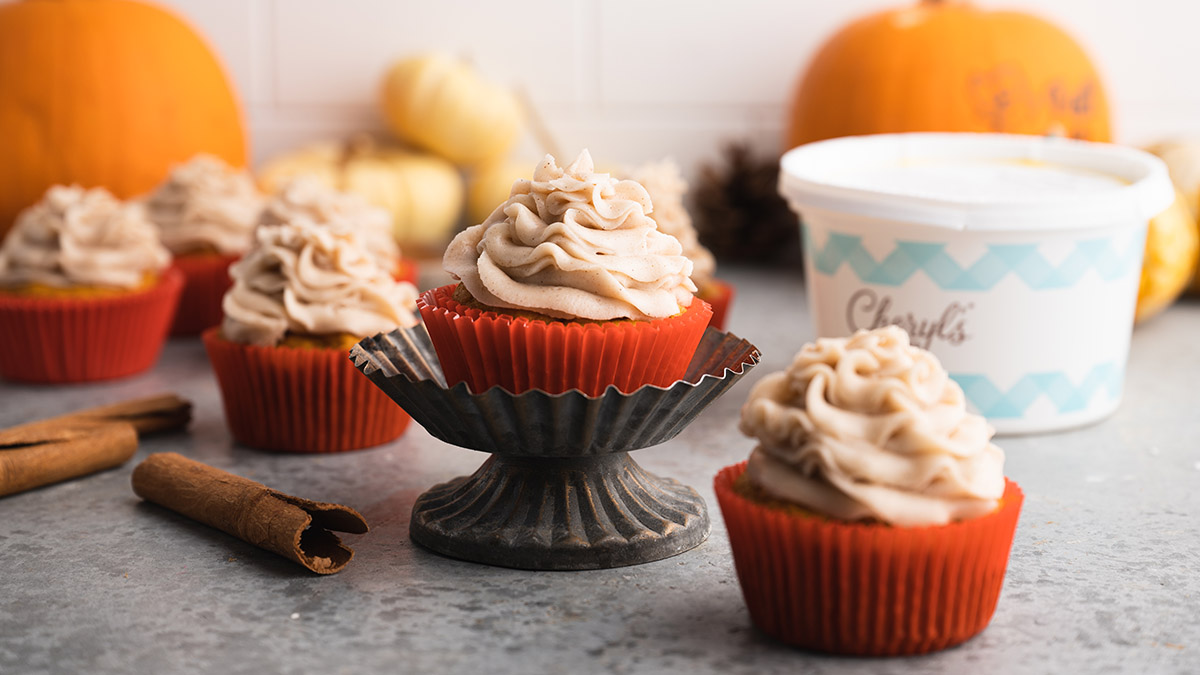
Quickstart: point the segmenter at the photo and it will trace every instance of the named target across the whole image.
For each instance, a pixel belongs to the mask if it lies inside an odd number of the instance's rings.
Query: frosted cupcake
[[[208,155],[198,155],[186,163],[175,166],[167,178],[145,201],[148,217],[159,227],[163,244],[173,253],[176,265],[184,274],[186,282],[172,330],[174,335],[193,335],[221,321],[221,298],[230,285],[228,269],[249,247],[263,201],[248,173],[233,169],[218,158]]]
[[[692,280],[698,289],[697,296],[712,306],[713,315],[710,325],[723,331],[727,314],[734,295],[733,287],[715,278],[715,260],[713,254],[700,243],[690,215],[683,202],[688,186],[675,162],[669,159],[659,161],[643,164],[632,171],[631,178],[645,187],[653,205],[652,217],[658,225],[658,229],[676,238],[681,244],[684,256],[693,262]]]
[[[418,303],[449,385],[464,381],[476,393],[497,385],[515,394],[533,388],[556,394],[574,389],[595,397],[611,385],[626,393],[646,384],[669,386],[683,375],[711,316],[711,307],[694,297],[696,288],[690,279],[693,263],[683,256],[679,241],[657,229],[647,191],[637,183],[594,172],[591,156],[585,150],[571,165],[561,169],[550,155],[536,167],[532,180],[516,180],[509,198],[483,222],[455,236],[443,258],[444,268],[461,282],[427,291]]]
[[[931,353],[911,346],[903,330],[888,327],[842,339],[823,339],[805,346],[785,371],[767,376],[756,385],[742,411],[741,430],[759,441],[748,462],[724,469],[716,478],[715,488],[728,529],[738,575],[752,619],[766,634],[806,648],[840,653],[882,655],[927,652],[961,643],[985,628],[999,596],[1022,500],[1020,488],[1003,477],[1003,452],[990,441],[993,432],[983,418],[966,412],[963,394]]]
[[[346,352],[361,338],[415,324],[416,288],[407,282],[398,282],[370,256],[356,230],[298,217],[286,223],[257,227],[254,247],[231,268],[234,284],[223,300],[224,319],[220,327],[207,330],[202,337],[217,376],[230,429],[238,442],[260,449],[300,452],[336,452],[378,445],[400,436],[410,419],[352,365]]]
[[[393,234],[392,217],[387,210],[372,205],[357,194],[338,191],[313,176],[301,176],[287,181],[270,197],[261,213],[259,222],[268,225],[290,222],[298,218],[307,218],[318,223],[329,223],[354,230],[370,254],[382,268],[391,272],[396,279],[416,283],[417,267],[402,257],[400,248]]]
[[[50,188],[40,202],[20,213],[0,250],[0,376],[31,382],[74,382],[115,378],[146,370],[157,360],[174,312],[183,281],[181,274],[168,268],[172,258],[140,206],[120,202],[105,190],[58,186]]]

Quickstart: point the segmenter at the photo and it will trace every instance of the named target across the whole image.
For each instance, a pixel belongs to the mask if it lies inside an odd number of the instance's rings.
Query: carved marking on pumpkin
[[[972,110],[987,122],[988,130],[1002,132],[1018,129],[1033,113],[1035,107],[1033,91],[1027,74],[1020,65],[1013,63],[1002,63],[994,67],[973,73],[968,78],[968,94]]]
[[[1024,69],[1017,63],[1003,63],[991,68],[972,73],[968,78],[968,94],[972,111],[986,123],[988,129],[997,132],[1011,132],[1027,127],[1038,120],[1045,120],[1045,134],[1083,139],[1089,138],[1088,125],[1096,108],[1099,85],[1090,78],[1076,88],[1058,78],[1045,86],[1044,94],[1036,91]]]
[[[1078,139],[1089,139],[1088,126],[1096,104],[1098,85],[1094,80],[1086,80],[1079,88],[1072,90],[1070,86],[1056,79],[1048,87],[1048,98],[1053,122],[1064,127],[1064,135]]]

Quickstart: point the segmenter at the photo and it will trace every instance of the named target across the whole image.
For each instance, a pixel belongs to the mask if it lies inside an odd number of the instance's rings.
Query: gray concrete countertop
[[[433,484],[473,471],[486,456],[440,443],[415,424],[401,439],[379,448],[331,456],[264,454],[233,444],[225,427],[216,386],[199,340],[173,340],[153,372],[96,386],[38,387],[0,383],[0,427],[126,398],[174,390],[196,403],[191,432],[145,440],[134,460],[121,468],[0,500],[0,673],[528,673],[1017,673],[1200,673],[1200,305],[1185,301],[1135,331],[1123,405],[1113,418],[1069,433],[1000,439],[1008,457],[1006,471],[1027,493],[1002,597],[989,629],[961,647],[928,656],[881,660],[837,658],[808,654],[774,643],[752,627],[742,601],[711,480],[718,469],[746,458],[752,443],[736,431],[737,412],[753,381],[783,366],[811,335],[800,278],[775,271],[725,270],[739,291],[729,329],[760,346],[764,361],[675,440],[634,454],[646,469],[692,484],[708,502],[714,523],[709,541],[691,552],[656,563],[603,571],[541,573],[494,568],[443,558],[413,545],[406,534],[415,497]],[[366,515],[371,533],[343,538],[358,554],[342,573],[328,578],[135,498],[130,487],[131,468],[149,453],[172,450],[296,495],[351,505]]]

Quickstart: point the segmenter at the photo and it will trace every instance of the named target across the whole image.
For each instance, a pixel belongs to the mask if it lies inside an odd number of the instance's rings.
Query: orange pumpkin
[[[245,166],[247,151],[239,107],[220,64],[200,36],[181,19],[157,7],[127,0],[25,0],[0,6],[0,157],[0,237],[7,231],[19,210],[37,201],[50,185],[75,183],[90,187],[103,186],[124,199],[145,193],[162,180],[171,166],[203,151],[215,155],[236,166]]]
[[[876,13],[849,24],[821,47],[796,86],[788,120],[787,147],[838,136],[893,132],[928,131],[995,132],[1062,135],[1097,141],[1110,141],[1109,109],[1101,82],[1087,55],[1067,34],[1044,20],[1021,12],[981,10],[965,2],[926,0],[914,6]]]

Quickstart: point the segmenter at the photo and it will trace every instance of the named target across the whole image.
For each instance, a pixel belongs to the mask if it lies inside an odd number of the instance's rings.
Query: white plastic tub
[[[859,329],[895,323],[909,331],[915,344],[932,350],[963,389],[971,407],[988,418],[1000,434],[1058,430],[1094,422],[1115,411],[1121,398],[1147,222],[1175,198],[1164,164],[1145,152],[1112,145],[1040,137],[991,134],[899,134],[842,138],[810,144],[787,152],[781,162],[780,191],[802,220],[808,295],[818,336],[845,336]]]

